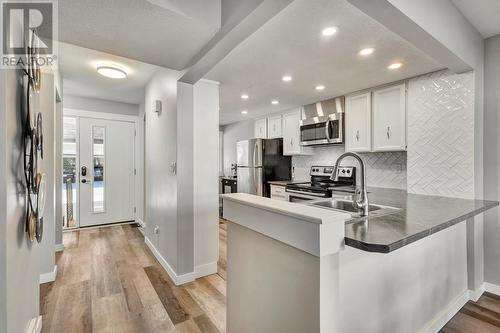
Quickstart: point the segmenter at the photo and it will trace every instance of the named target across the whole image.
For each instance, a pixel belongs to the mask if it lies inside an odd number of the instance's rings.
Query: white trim
[[[179,285],[194,281],[195,277],[194,272],[189,273],[182,275],[177,275],[173,268],[169,264],[163,257],[149,239],[148,237],[145,237],[145,242],[156,258],[167,273],[176,285]]]
[[[55,247],[55,252],[62,252],[64,249],[64,244],[56,244]]]
[[[65,108],[64,107],[63,112],[63,116],[69,116],[83,118],[93,118],[98,119],[113,120],[131,122],[139,122],[140,120],[139,115],[128,115],[113,113],[108,113],[92,111],[88,111],[83,109]]]
[[[210,275],[217,273],[217,262],[213,262],[211,263],[205,264],[197,266],[195,266],[195,273],[194,271],[195,278],[198,278]]]
[[[135,222],[141,226],[143,228],[147,227],[146,226],[145,222],[141,219],[137,217],[135,218]]]
[[[211,80],[202,78],[202,80],[201,78],[198,82],[208,83],[211,84],[220,85],[220,82],[218,81]]]
[[[469,290],[469,300],[476,302],[477,302],[482,295],[485,291],[485,287],[486,283],[483,283],[478,289],[474,290]]]
[[[466,290],[453,301],[445,308],[436,315],[432,320],[428,322],[420,332],[423,333],[435,333],[440,331],[451,319],[469,300],[469,290]]]
[[[53,271],[48,273],[40,274],[40,284],[51,282],[55,281],[57,276],[57,265],[55,265]]]
[[[32,318],[29,322],[25,332],[28,333],[40,333],[42,328],[42,316],[37,316],[39,317]]]
[[[500,296],[500,285],[493,284],[486,282],[484,284],[484,290],[490,293]]]

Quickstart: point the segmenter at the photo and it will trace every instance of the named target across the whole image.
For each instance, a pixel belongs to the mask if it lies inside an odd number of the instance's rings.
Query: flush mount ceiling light
[[[402,67],[403,64],[398,62],[394,63],[393,63],[388,66],[388,69],[394,70],[396,69],[400,69],[398,68]]]
[[[319,85],[314,88],[319,91],[326,89],[325,88],[325,86],[323,85]]]
[[[375,50],[374,48],[365,48],[359,51],[359,53],[360,55],[365,56],[372,54]]]
[[[117,65],[111,64],[102,64],[97,66],[97,72],[101,75],[109,78],[116,79],[123,79],[127,77],[127,72],[122,68]]]
[[[331,26],[329,27],[327,27],[322,30],[322,35],[325,36],[330,36],[334,35],[337,31],[338,30],[337,27]]]
[[[276,105],[280,104],[279,103],[279,101],[277,100],[273,100],[272,99],[271,104]]]
[[[245,100],[249,98],[250,97],[246,94],[242,94],[241,96],[242,97],[240,98]]]
[[[240,112],[242,113],[241,114],[245,115],[249,113],[245,110],[244,110]]]
[[[292,79],[292,77],[288,75],[282,77],[282,81],[286,82],[290,82]]]

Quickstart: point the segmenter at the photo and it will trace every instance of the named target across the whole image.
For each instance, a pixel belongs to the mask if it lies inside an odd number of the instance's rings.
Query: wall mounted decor
[[[25,217],[26,231],[29,238],[32,242],[36,239],[41,243],[43,232],[43,214],[45,198],[45,178],[43,174],[38,173],[38,160],[39,156],[43,159],[43,138],[42,117],[41,113],[36,114],[33,105],[33,101],[40,91],[41,85],[41,72],[37,62],[38,54],[38,50],[34,40],[38,40],[36,30],[32,30],[32,38],[28,44],[26,54],[27,59],[24,71],[26,79],[24,80],[26,90],[25,103],[26,111],[22,126],[23,130],[22,143],[24,155],[23,162],[26,191],[26,219]]]

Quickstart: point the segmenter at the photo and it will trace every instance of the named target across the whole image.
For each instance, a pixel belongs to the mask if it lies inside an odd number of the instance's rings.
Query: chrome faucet
[[[334,171],[331,177],[332,180],[337,181],[338,179],[338,169],[342,160],[346,157],[351,157],[355,158],[358,162],[360,166],[360,186],[356,186],[353,198],[353,204],[354,208],[358,210],[359,216],[368,216],[369,209],[369,205],[367,192],[366,187],[366,171],[365,164],[361,157],[357,153],[351,152],[346,152],[337,159],[335,166]]]

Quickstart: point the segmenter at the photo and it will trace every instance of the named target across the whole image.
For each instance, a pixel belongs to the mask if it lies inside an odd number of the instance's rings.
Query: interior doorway
[[[135,220],[135,176],[136,172],[135,163],[135,123],[131,121],[115,120],[65,115],[63,119],[63,186],[62,190],[63,204],[63,226],[67,229],[130,221]]]

